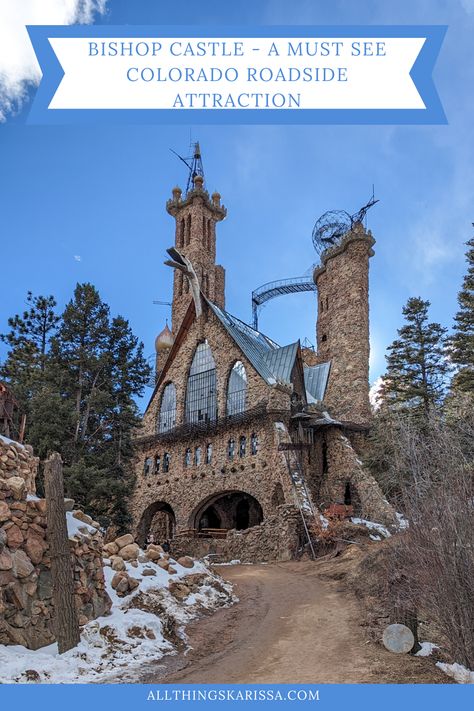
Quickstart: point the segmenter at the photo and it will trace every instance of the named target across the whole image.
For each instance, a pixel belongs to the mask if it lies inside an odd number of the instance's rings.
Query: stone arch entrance
[[[195,510],[191,517],[190,526],[196,530],[211,529],[232,529],[243,530],[260,524],[263,519],[263,513],[261,505],[256,498],[246,492],[238,491],[226,491],[212,496],[203,501]]]
[[[143,513],[137,528],[137,543],[143,547],[149,534],[153,534],[156,543],[160,543],[174,537],[176,522],[175,514],[171,506],[167,502],[157,501],[148,506]]]

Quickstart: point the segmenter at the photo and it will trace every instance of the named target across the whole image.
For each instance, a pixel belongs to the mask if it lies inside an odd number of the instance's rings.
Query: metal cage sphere
[[[345,210],[333,210],[325,213],[317,220],[314,226],[312,234],[312,239],[314,248],[320,256],[327,248],[337,244],[341,237],[351,228],[352,222],[351,216]]]

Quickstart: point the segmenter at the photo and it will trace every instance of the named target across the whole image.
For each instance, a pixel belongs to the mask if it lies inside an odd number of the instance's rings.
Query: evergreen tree
[[[439,405],[445,392],[447,379],[450,369],[446,356],[446,329],[439,324],[428,322],[428,309],[431,303],[420,298],[409,298],[403,312],[406,322],[398,332],[398,338],[388,347],[387,364],[387,371],[383,378],[381,393],[384,408],[400,410],[406,409],[414,413],[422,412],[426,416],[429,412],[431,407]]]
[[[459,368],[453,379],[453,388],[466,392],[474,393],[474,237],[467,242],[466,260],[468,264],[468,269],[463,281],[463,285],[458,295],[459,309],[455,316],[455,323],[454,332],[450,340],[452,362]]]
[[[29,414],[31,401],[48,380],[48,367],[50,344],[58,325],[60,318],[55,312],[56,302],[53,296],[33,296],[32,292],[28,292],[27,297],[28,309],[24,311],[22,315],[16,315],[8,319],[10,330],[7,334],[0,334],[0,340],[10,346],[6,361],[0,366],[0,376],[8,381],[20,406],[21,413]]]
[[[93,285],[85,283],[76,285],[73,297],[60,318],[54,314],[55,301],[52,297],[34,297],[29,293],[30,310],[9,320],[11,331],[2,338],[11,347],[2,370],[7,375],[16,397],[21,393],[23,410],[28,412],[27,439],[42,459],[54,450],[59,451],[65,464],[65,482],[67,493],[82,507],[105,524],[112,521],[121,531],[127,527],[129,520],[127,504],[134,482],[131,466],[133,430],[140,420],[135,398],[141,395],[151,372],[143,354],[143,346],[133,334],[128,322],[120,315],[112,319],[108,308]]]

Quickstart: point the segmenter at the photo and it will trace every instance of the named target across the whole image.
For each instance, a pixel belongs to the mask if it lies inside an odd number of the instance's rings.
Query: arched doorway
[[[255,497],[245,492],[239,491],[222,492],[211,497],[202,502],[192,515],[191,526],[199,531],[204,531],[208,529],[232,529],[243,530],[260,524],[263,519],[262,507]]]
[[[172,508],[167,502],[158,501],[151,504],[144,510],[137,529],[137,543],[142,547],[145,545],[147,537],[152,533],[156,543],[161,543],[166,540],[173,538],[176,524],[175,514]]]

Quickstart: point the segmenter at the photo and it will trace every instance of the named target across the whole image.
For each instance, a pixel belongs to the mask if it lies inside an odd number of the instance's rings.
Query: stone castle
[[[175,221],[175,247],[169,251],[174,272],[171,331],[167,325],[156,339],[156,384],[135,443],[135,467],[137,483],[132,505],[138,543],[143,543],[151,532],[159,539],[173,538],[172,546],[198,554],[217,549],[225,556],[246,558],[245,548],[251,547],[262,560],[260,541],[264,541],[271,558],[289,558],[304,544],[301,531],[312,517],[319,522],[323,513],[338,504],[357,516],[391,525],[396,523],[395,515],[359,459],[370,423],[369,382],[369,261],[375,240],[358,222],[336,244],[325,251],[314,274],[318,297],[315,350],[302,347],[300,341],[282,346],[225,310],[225,270],[216,263],[216,225],[228,214],[219,194],[205,191],[203,175],[195,174],[185,195],[176,187],[165,207]]]

